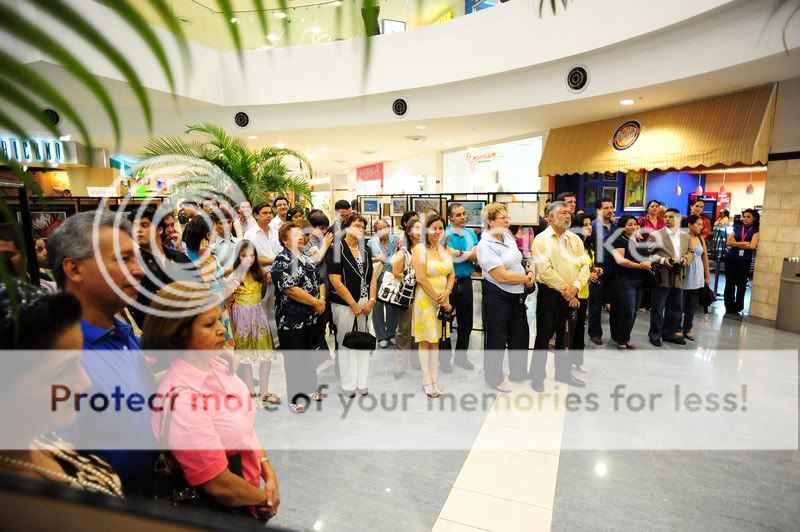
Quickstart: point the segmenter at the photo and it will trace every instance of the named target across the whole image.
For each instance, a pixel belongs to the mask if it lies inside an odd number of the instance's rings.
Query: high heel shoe
[[[423,390],[426,394],[428,398],[439,398],[440,394],[434,390],[433,393],[428,392],[426,388],[426,387],[430,387],[433,388],[433,384],[423,384]]]
[[[445,391],[439,388],[438,383],[439,382],[433,382],[432,385],[436,391],[436,392],[440,398],[441,397],[447,395]]]

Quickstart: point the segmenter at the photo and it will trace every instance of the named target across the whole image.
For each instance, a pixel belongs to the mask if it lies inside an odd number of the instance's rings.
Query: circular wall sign
[[[633,120],[624,123],[618,127],[614,134],[612,142],[614,149],[621,151],[628,149],[636,142],[639,137],[641,130],[640,122]]]

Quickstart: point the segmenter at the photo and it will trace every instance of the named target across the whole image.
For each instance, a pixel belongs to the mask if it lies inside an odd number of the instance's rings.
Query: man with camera
[[[666,211],[664,219],[665,227],[659,230],[651,232],[648,241],[648,246],[653,260],[655,285],[652,289],[650,329],[648,334],[650,343],[655,346],[660,347],[663,341],[678,344],[686,344],[685,340],[676,334],[680,330],[683,307],[682,291],[684,284],[685,268],[692,259],[692,253],[689,248],[691,237],[680,229],[680,215],[677,209],[671,208]]]

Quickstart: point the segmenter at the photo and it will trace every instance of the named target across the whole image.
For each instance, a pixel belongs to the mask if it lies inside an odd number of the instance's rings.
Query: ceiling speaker
[[[589,81],[589,72],[586,66],[581,65],[577,65],[568,72],[566,82],[569,90],[574,93],[582,93],[588,85]]]
[[[43,113],[47,119],[55,125],[58,125],[60,122],[60,115],[53,109],[48,108],[43,110]]]
[[[248,126],[250,121],[249,116],[244,112],[236,112],[234,119],[235,124],[239,127],[244,128]]]
[[[394,101],[392,105],[392,109],[395,115],[400,116],[405,115],[408,109],[407,102],[403,99],[398,98]]]

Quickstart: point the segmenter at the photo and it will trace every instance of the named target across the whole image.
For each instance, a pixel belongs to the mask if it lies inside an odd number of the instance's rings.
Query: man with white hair
[[[551,338],[559,330],[568,325],[570,314],[575,312],[580,305],[577,295],[581,288],[588,284],[590,273],[583,242],[579,236],[569,230],[571,222],[570,208],[562,201],[553,201],[546,210],[549,227],[534,238],[532,253],[536,267],[536,278],[538,285],[536,316],[537,330],[531,367],[531,387],[538,392],[542,392],[546,371],[547,352]],[[571,375],[572,359],[568,353],[555,351],[555,380],[577,387],[585,387],[585,382]],[[572,344],[573,327],[569,327],[569,335],[564,338],[568,347]]]

